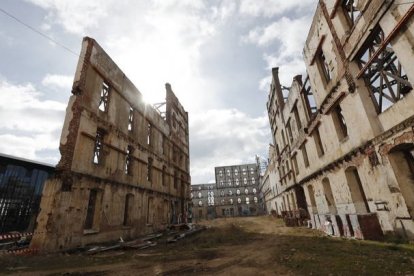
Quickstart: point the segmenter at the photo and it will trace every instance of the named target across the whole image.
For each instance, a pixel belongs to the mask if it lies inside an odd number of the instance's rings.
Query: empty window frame
[[[162,186],[166,186],[167,184],[167,175],[166,170],[167,170],[166,166],[163,166],[162,171]]]
[[[287,125],[287,130],[290,142],[291,144],[293,141],[293,136],[291,126],[291,122],[290,119]]]
[[[123,224],[124,226],[131,225],[132,223],[133,205],[134,195],[132,194],[127,194],[125,199],[124,214]]]
[[[105,82],[103,82],[102,85],[100,97],[99,106],[99,110],[106,112],[108,111],[109,103],[109,97],[110,89],[109,85]]]
[[[292,158],[293,168],[294,166],[295,175],[298,175],[299,173],[299,171],[297,159],[297,155],[295,154]]]
[[[96,134],[94,149],[93,162],[95,164],[101,164],[103,160],[103,143],[105,131],[102,129],[98,128]]]
[[[299,114],[298,109],[296,104],[293,109],[294,116],[296,123],[298,131],[302,128],[302,127]]]
[[[165,155],[167,154],[167,143],[166,139],[167,139],[165,135],[163,135],[162,138],[162,154]]]
[[[310,84],[309,76],[308,75],[305,79],[305,81],[302,88],[302,95],[303,93],[306,108],[309,118],[313,118],[316,114],[317,112],[317,108],[315,98],[311,87]]]
[[[178,180],[179,178],[178,173],[176,170],[174,173],[174,180],[173,184],[175,189],[177,189],[178,185]]]
[[[150,122],[148,122],[147,125],[147,145],[151,146],[152,144],[152,126]]]
[[[357,8],[356,5],[356,1],[354,0],[342,0],[342,7],[344,11],[346,17],[351,27],[354,26],[356,21],[359,17],[361,13]]]
[[[147,211],[147,224],[153,224],[154,220],[154,216],[153,203],[153,198],[151,197],[148,198]]]
[[[334,125],[339,139],[341,142],[344,138],[348,137],[348,130],[345,119],[343,115],[343,112],[339,104],[333,109],[332,113],[332,117],[334,122]]]
[[[306,147],[306,143],[304,143],[301,147],[301,151],[303,156],[304,162],[305,167],[309,167],[309,162],[308,155]]]
[[[332,77],[330,72],[328,63],[322,50],[321,48],[317,54],[317,62],[320,73],[323,75],[323,78],[326,83],[329,83]]]
[[[134,150],[132,146],[128,145],[127,148],[126,152],[125,165],[125,174],[130,175],[132,175],[132,170],[133,152]]]
[[[313,135],[318,156],[319,157],[323,156],[325,152],[323,147],[319,130],[319,128],[316,128],[314,131]]]
[[[153,160],[152,158],[148,158],[147,167],[147,181],[152,182],[152,170]]]
[[[88,204],[87,209],[86,219],[85,220],[84,229],[93,229],[95,217],[96,210],[97,200],[98,191],[95,189],[91,189],[90,191]]]
[[[287,145],[286,142],[284,131],[282,129],[281,134],[283,142],[283,148]]]
[[[133,127],[134,115],[134,110],[131,106],[129,110],[128,125],[128,131],[131,132],[133,131]]]
[[[393,49],[391,44],[382,45],[385,41],[384,33],[378,25],[368,40],[358,57],[358,61],[361,68],[361,71],[357,77],[363,77],[370,92],[371,97],[378,113],[381,113],[412,91],[412,85],[408,80],[407,74],[406,74]]]

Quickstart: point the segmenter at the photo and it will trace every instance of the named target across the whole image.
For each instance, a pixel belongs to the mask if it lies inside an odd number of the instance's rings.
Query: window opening
[[[152,158],[148,158],[147,169],[147,181],[151,182],[152,180],[152,166],[153,160]]]
[[[134,113],[134,109],[131,107],[130,106],[128,121],[128,131],[132,132],[133,128]]]
[[[320,135],[319,128],[316,128],[314,132],[314,138],[318,155],[319,157],[323,156],[325,152],[324,151]]]
[[[355,0],[344,0],[342,5],[345,12],[347,18],[351,26],[353,26],[355,23],[358,17],[360,16],[361,12],[357,9],[356,5]]]
[[[166,170],[166,166],[163,166],[162,171],[162,186],[166,186],[167,184],[167,179]]]
[[[400,100],[406,95],[412,91],[412,85],[408,80],[407,74],[398,59],[390,43],[383,45],[385,41],[385,37],[384,33],[380,27],[377,27],[369,41],[359,56],[359,64],[362,69],[358,76],[358,77],[363,76],[378,113],[382,112]]]
[[[302,90],[304,97],[306,109],[310,119],[312,119],[315,115],[316,117],[317,109],[315,98],[311,87],[310,84],[309,76],[307,76],[303,85]]]
[[[333,117],[334,123],[338,136],[339,140],[342,140],[348,136],[348,131],[344,116],[343,117],[343,112],[340,106],[341,105],[337,105],[334,110],[333,113]]]
[[[298,175],[299,173],[298,163],[297,161],[297,157],[296,155],[292,157],[293,164],[295,172],[295,175]]]
[[[296,104],[293,109],[293,111],[297,127],[298,131],[302,128],[302,127],[300,119],[298,109]]]
[[[289,121],[287,126],[287,130],[289,138],[290,143],[294,142],[293,141],[293,136],[291,126],[291,122]]]
[[[332,78],[331,73],[329,69],[329,65],[328,64],[325,56],[322,50],[319,50],[318,59],[318,64],[320,68],[321,72],[322,70],[322,75],[324,76],[324,80],[325,80],[327,84],[331,79]]]
[[[133,194],[127,194],[126,197],[125,202],[124,215],[123,224],[124,226],[131,225],[131,218],[132,212],[131,212],[133,208],[132,209],[133,199],[134,198]]]
[[[103,153],[103,148],[104,130],[99,128],[97,130],[95,141],[94,152],[93,163],[96,164],[100,164],[102,163]]]
[[[106,112],[108,111],[109,93],[110,89],[108,84],[105,82],[103,82],[101,90],[101,92],[99,104],[99,110],[104,111],[102,112]]]
[[[345,170],[345,172],[347,181],[351,194],[352,202],[354,203],[355,207],[357,213],[365,213],[369,212],[369,207],[365,193],[357,170],[355,167],[350,167]]]
[[[86,218],[84,228],[87,229],[92,229],[93,227],[95,215],[95,211],[97,200],[97,190],[95,189],[90,190],[90,191],[88,204]]]
[[[301,147],[301,151],[303,156],[304,162],[305,167],[309,167],[309,161],[306,147],[306,143],[304,143]]]
[[[132,158],[133,150],[132,146],[128,145],[127,148],[126,152],[125,165],[125,174],[130,175],[132,175],[132,164],[133,156]]]
[[[152,145],[152,127],[151,123],[148,123],[147,128],[147,145]]]

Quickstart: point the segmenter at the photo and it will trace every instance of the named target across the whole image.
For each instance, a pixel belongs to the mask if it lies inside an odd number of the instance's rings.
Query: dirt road
[[[304,228],[284,228],[282,221],[269,217],[249,217],[222,219],[202,222],[208,229],[198,235],[187,238],[173,244],[161,244],[156,247],[139,251],[113,251],[91,256],[77,255],[38,256],[24,257],[0,257],[0,273],[8,273],[22,275],[178,275],[366,275],[414,275],[414,246],[341,239],[326,237],[319,232]]]

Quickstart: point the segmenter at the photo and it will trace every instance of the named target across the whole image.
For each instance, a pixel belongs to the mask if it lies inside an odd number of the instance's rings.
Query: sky
[[[190,169],[193,184],[214,182],[214,167],[219,166],[254,162],[256,153],[266,160],[271,136],[266,107],[271,77],[271,68],[278,67],[282,85],[290,86],[295,75],[305,75],[302,50],[318,0],[98,0],[0,0],[0,8],[57,42],[56,44],[0,12],[0,152],[56,165],[60,158],[58,149],[61,131],[78,59],[82,38],[88,35],[96,40],[142,93],[148,103],[165,102],[165,83],[169,82],[184,108],[189,112],[190,144]]]

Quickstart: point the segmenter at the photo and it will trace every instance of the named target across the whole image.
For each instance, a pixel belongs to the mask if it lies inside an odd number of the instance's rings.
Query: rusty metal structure
[[[70,98],[62,131],[60,146],[61,159],[56,168],[56,176],[45,183],[36,229],[30,247],[50,251],[73,248],[93,243],[105,242],[121,238],[129,239],[166,228],[169,224],[177,222],[179,217],[187,212],[190,182],[189,165],[189,139],[188,116],[167,82],[166,89],[165,113],[161,114],[159,110],[145,103],[140,92],[98,44],[94,39],[85,37],[83,43]]]

